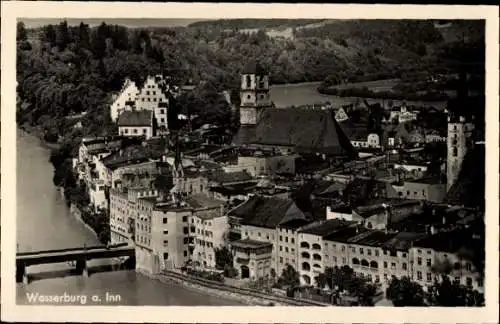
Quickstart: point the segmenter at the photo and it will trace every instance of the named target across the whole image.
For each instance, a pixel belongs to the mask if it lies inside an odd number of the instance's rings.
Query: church
[[[343,125],[336,120],[334,110],[324,110],[317,108],[275,108],[270,96],[269,75],[263,67],[257,62],[251,62],[244,67],[241,73],[241,82],[240,127],[233,140],[233,145],[265,149],[276,149],[284,153],[320,154],[324,156],[357,158],[357,154],[343,128],[347,127],[347,124]]]

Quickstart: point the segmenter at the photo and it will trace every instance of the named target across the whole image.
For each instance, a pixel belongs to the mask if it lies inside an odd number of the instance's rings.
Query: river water
[[[49,160],[49,150],[43,147],[38,139],[18,130],[17,143],[17,240],[19,252],[78,247],[99,244],[95,235],[76,219],[72,217],[59,192],[52,183],[53,170]],[[67,263],[29,267],[27,272],[37,276],[27,285],[17,283],[17,304],[31,304],[30,297],[37,293],[41,295],[58,295],[87,296],[86,304],[94,304],[189,306],[224,306],[239,305],[238,303],[196,293],[174,285],[164,284],[141,275],[132,270],[112,271],[92,273],[88,279],[81,276],[70,276]],[[100,303],[91,302],[92,295],[102,298]],[[80,304],[82,299],[70,304]]]

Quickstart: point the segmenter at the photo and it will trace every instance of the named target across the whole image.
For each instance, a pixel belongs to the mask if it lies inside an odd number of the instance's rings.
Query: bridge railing
[[[123,247],[128,245],[128,243],[117,243],[119,244],[115,244],[107,246],[103,245],[87,246],[76,248],[57,249],[51,250],[45,250],[26,252],[20,252],[16,253],[16,256],[25,256],[41,254],[67,252],[85,250],[89,251],[94,250],[104,249],[108,248],[111,249]]]

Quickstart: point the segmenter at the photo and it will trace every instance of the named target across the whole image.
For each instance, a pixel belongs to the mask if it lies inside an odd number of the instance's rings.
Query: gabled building
[[[126,79],[120,93],[116,95],[113,102],[110,107],[110,115],[113,122],[116,122],[119,116],[123,111],[130,110],[133,105],[134,107],[138,94],[139,94],[139,90],[134,82],[129,79]]]
[[[120,135],[125,136],[144,137],[145,139],[149,139],[155,135],[155,129],[153,117],[153,112],[146,110],[136,110],[134,111],[126,111],[121,114],[118,118],[118,127]]]
[[[339,123],[335,120],[335,112],[332,110],[291,108],[287,109],[280,109],[274,108],[270,97],[268,73],[258,63],[252,62],[243,69],[242,74],[240,117],[241,126],[233,141],[235,145],[263,148],[275,148],[285,153],[298,152],[320,153],[327,155],[356,156],[354,149]]]

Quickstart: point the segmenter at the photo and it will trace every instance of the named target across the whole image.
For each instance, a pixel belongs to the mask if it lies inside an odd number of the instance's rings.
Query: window
[[[261,233],[260,232],[257,233],[259,238],[260,236],[261,238]]]
[[[422,258],[420,257],[417,258],[417,263],[418,265],[422,265]]]
[[[168,241],[166,240],[163,241],[163,245],[164,247],[168,246]]]
[[[426,276],[428,278],[426,278],[428,282],[432,281],[432,274],[431,273],[427,273]]]
[[[182,219],[183,222],[188,222],[188,217],[187,216],[183,216]]]
[[[279,237],[279,241],[283,241],[283,238],[281,234]]]
[[[345,247],[346,246],[342,245],[341,250],[343,252],[345,252]]]
[[[418,280],[422,280],[422,273],[423,272],[419,271],[417,273],[417,278]]]
[[[283,261],[283,257],[280,257],[280,262],[282,265]]]
[[[186,234],[190,233],[189,232],[188,227],[184,227],[183,229],[183,233]]]
[[[187,237],[183,237],[185,238],[183,240],[184,244],[188,244],[189,240]]]
[[[161,109],[160,112],[160,114],[165,114],[165,110],[163,109]]]
[[[163,218],[163,224],[166,224],[167,222],[167,218]],[[167,231],[167,233],[168,233],[168,232]]]
[[[283,250],[283,246],[280,245],[279,248],[280,252],[281,251]]]
[[[467,263],[466,266],[466,270],[468,271],[472,271],[472,267],[471,263]]]
[[[351,250],[354,254],[356,252],[356,248],[354,247],[352,247]]]
[[[470,277],[466,277],[466,285],[469,287],[473,286],[472,285],[472,278]]]
[[[163,256],[164,260],[167,260],[168,258],[168,253],[164,253]]]
[[[250,88],[251,86],[251,77],[252,76],[248,75],[246,77],[246,88]]]
[[[289,250],[288,247],[285,247],[285,252],[287,252],[288,254]]]
[[[146,91],[146,95],[149,95],[150,93],[150,91]]]
[[[342,264],[346,264],[347,262],[346,258],[344,256],[342,259]]]
[[[285,242],[288,243],[288,237],[285,237]]]
[[[162,118],[160,119],[161,123],[164,123],[166,121],[164,120],[166,119]]]
[[[364,251],[363,250],[365,249],[361,248],[360,247],[359,252],[360,254],[364,254]]]
[[[402,268],[403,270],[407,270],[407,264],[406,263],[402,263]]]
[[[383,266],[384,264],[384,268],[387,268],[388,267],[388,263],[384,261]]]
[[[378,258],[379,254],[379,250],[375,250],[375,256],[377,256]]]
[[[452,151],[452,155],[456,157],[458,154],[458,152],[457,147],[453,147]]]
[[[372,255],[372,254],[370,249],[367,249],[367,255],[370,255],[368,256]]]
[[[250,99],[252,97],[249,95],[247,95],[247,99]]]
[[[125,129],[124,132],[126,134],[128,134],[129,130],[127,129]]]
[[[291,243],[294,244],[295,242],[294,243],[294,238],[291,238]]]
[[[295,251],[295,249],[293,248],[291,248],[291,253],[294,253]]]
[[[427,259],[426,262],[427,266],[429,267],[433,266],[432,265],[431,259]]]
[[[397,263],[393,262],[391,264],[391,269],[395,270],[394,269],[396,268],[396,264]]]

